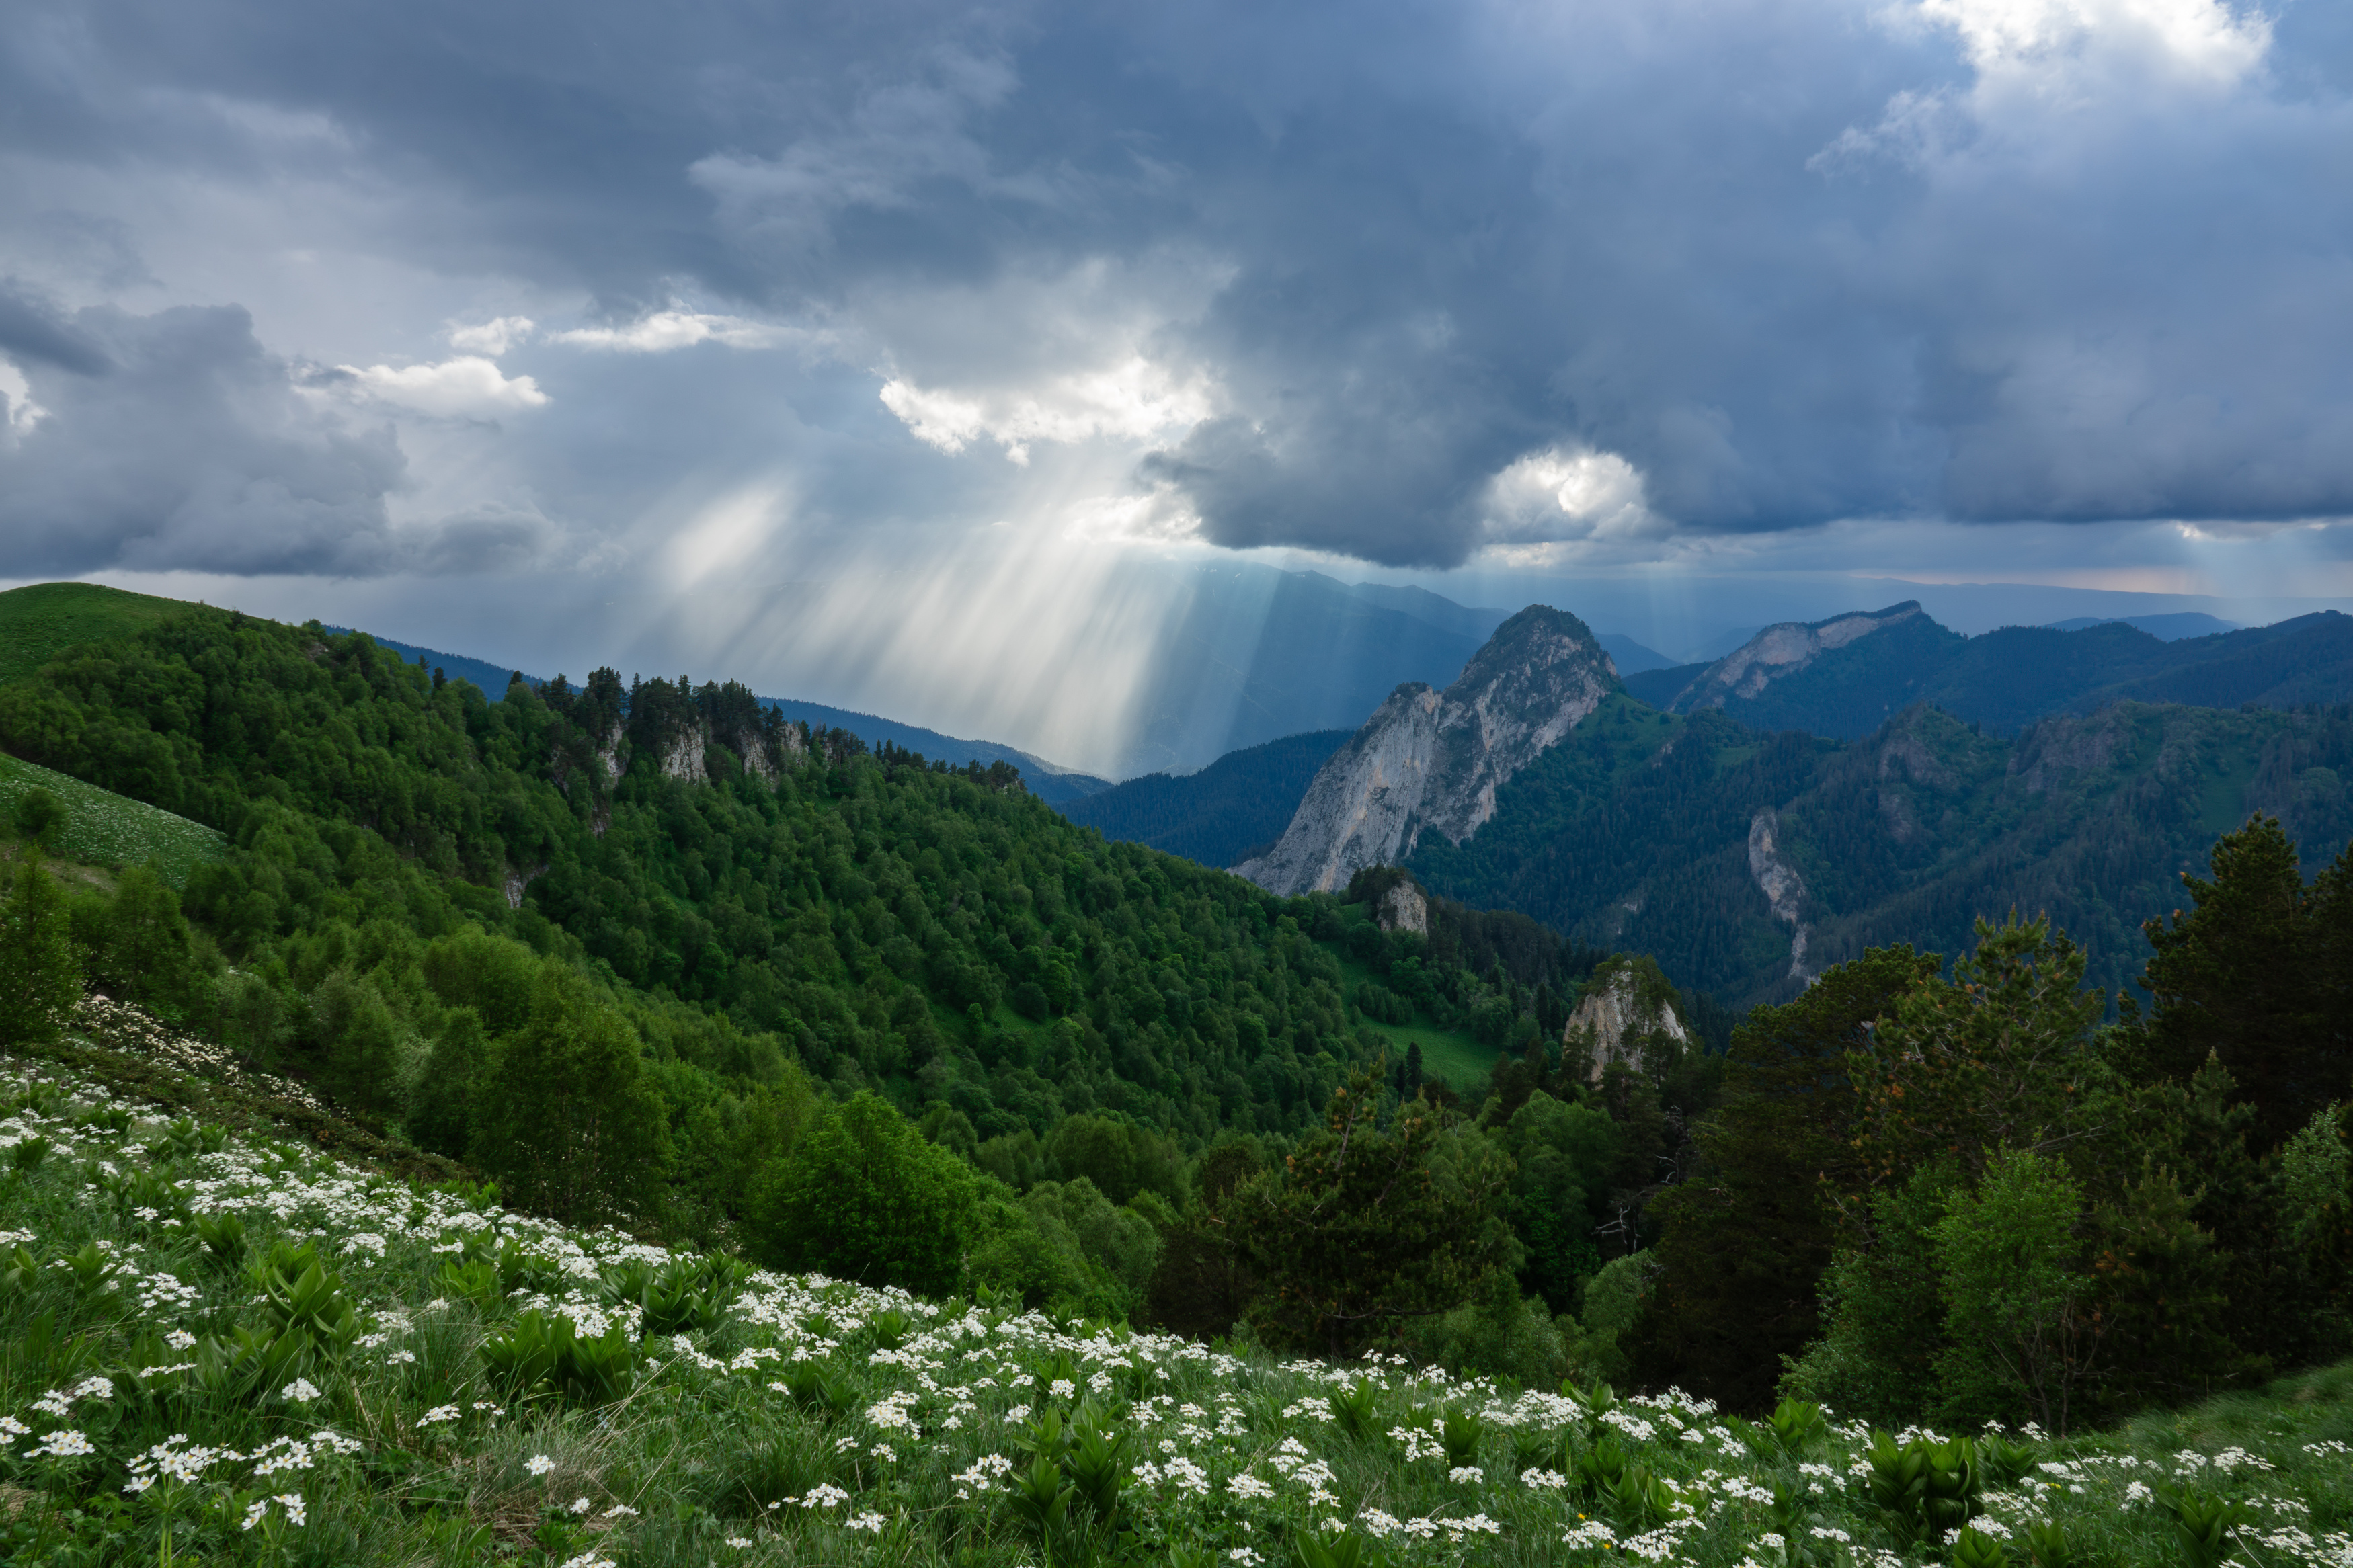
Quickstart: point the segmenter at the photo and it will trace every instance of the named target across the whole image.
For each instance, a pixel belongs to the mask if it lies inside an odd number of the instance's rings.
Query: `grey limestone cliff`
[[[1621,1061],[1640,1066],[1646,1051],[1662,1046],[1678,1048],[1690,1047],[1693,1038],[1676,1014],[1662,977],[1622,960],[1610,968],[1597,972],[1564,1028],[1564,1064],[1583,1056],[1589,1081],[1599,1084],[1609,1066]]]
[[[1850,613],[1815,623],[1781,623],[1764,628],[1736,651],[1707,668],[1667,704],[1673,712],[1689,712],[1703,707],[1723,707],[1728,699],[1756,699],[1773,683],[1805,669],[1826,652],[1926,614],[1915,601],[1907,601],[1880,611]]]
[[[1267,854],[1233,869],[1279,895],[1339,889],[1363,867],[1396,863],[1410,854],[1421,832],[1431,829],[1460,844],[1494,814],[1496,790],[1588,715],[1620,685],[1614,664],[1581,620],[1549,607],[1533,605],[1505,622],[1442,694],[1419,682],[1402,685],[1316,775],[1281,840]]]

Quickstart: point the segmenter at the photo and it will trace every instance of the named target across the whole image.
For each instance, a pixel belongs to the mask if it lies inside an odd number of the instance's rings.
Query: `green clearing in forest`
[[[114,868],[157,860],[165,880],[183,888],[194,865],[220,858],[226,848],[226,837],[215,829],[19,759],[0,753],[0,819],[12,815],[17,800],[36,788],[46,788],[65,805],[69,817],[50,847],[60,857]]]

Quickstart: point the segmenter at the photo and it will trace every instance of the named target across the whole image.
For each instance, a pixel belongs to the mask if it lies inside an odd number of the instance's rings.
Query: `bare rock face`
[[[1781,856],[1777,845],[1778,816],[1770,807],[1759,810],[1752,819],[1748,840],[1748,862],[1752,876],[1767,900],[1774,919],[1792,928],[1791,977],[1809,984],[1816,975],[1804,963],[1810,931],[1802,915],[1806,890],[1800,873]]]
[[[1765,628],[1739,648],[1706,669],[1668,704],[1671,710],[1683,714],[1704,707],[1722,707],[1728,698],[1754,699],[1776,681],[1804,669],[1826,651],[1845,646],[1871,634],[1926,614],[1915,601],[1908,601],[1877,612],[1848,614],[1815,623],[1782,623]]]
[[[1639,1066],[1645,1045],[1656,1039],[1688,1047],[1692,1039],[1665,994],[1662,980],[1645,986],[1646,976],[1631,963],[1622,963],[1606,973],[1598,973],[1568,1020],[1563,1034],[1565,1062],[1584,1052],[1591,1082],[1599,1085],[1608,1066],[1620,1061]]]
[[[1428,906],[1426,898],[1419,888],[1410,880],[1401,880],[1380,900],[1376,919],[1382,931],[1405,931],[1426,937],[1429,933]]]
[[[1620,689],[1613,662],[1577,617],[1547,607],[1532,606],[1504,623],[1443,694],[1419,683],[1402,684],[1316,776],[1283,837],[1269,854],[1232,868],[1280,896],[1341,889],[1363,868],[1397,862],[1410,855],[1421,832],[1433,829],[1459,845],[1493,815],[1496,790]]]

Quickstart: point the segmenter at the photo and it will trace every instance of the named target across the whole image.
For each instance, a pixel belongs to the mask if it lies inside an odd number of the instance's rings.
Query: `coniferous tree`
[[[1853,1098],[1846,1057],[1903,995],[1937,973],[1939,959],[1899,944],[1831,968],[1793,1003],[1757,1010],[1733,1033],[1721,1103],[1696,1131],[1700,1163],[1693,1177],[1664,1193],[1652,1206],[1662,1232],[1653,1250],[1660,1268],[1639,1362],[1646,1367],[1667,1368],[1690,1389],[1739,1410],[1769,1407],[1782,1357],[1796,1354],[1819,1330],[1818,1287],[1836,1244],[1836,1199],[1852,1183]]]

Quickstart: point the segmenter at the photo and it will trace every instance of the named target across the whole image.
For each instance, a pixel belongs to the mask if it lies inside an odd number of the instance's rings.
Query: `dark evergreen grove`
[[[2353,859],[2306,875],[2290,826],[2265,816],[2224,834],[2141,945],[2121,1010],[2090,984],[2093,954],[2030,909],[1928,952],[1857,942],[1810,986],[1735,1019],[1664,972],[1512,913],[1435,900],[1428,936],[1381,929],[1370,913],[1401,871],[1366,873],[1344,896],[1281,900],[1217,870],[1075,826],[1028,795],[1009,766],[957,768],[777,722],[739,687],[596,675],[491,695],[391,657],[367,638],[197,610],[62,654],[0,689],[0,745],[14,754],[222,828],[233,847],[176,890],[134,866],[102,892],[55,884],[25,849],[0,911],[0,1019],[28,1050],[78,984],[91,984],[330,1095],[352,1116],[496,1177],[510,1203],[741,1249],[765,1262],[1346,1354],[1375,1346],[1530,1383],[1597,1375],[1683,1386],[1749,1410],[1793,1389],[1870,1419],[2073,1423],[2214,1389],[2348,1350],[2346,1100],[2352,1085]],[[1848,787],[1835,747],[1627,709],[1509,787],[1572,802],[1597,779],[1658,781],[1654,822],[1620,788],[1588,844],[1599,876],[1683,832],[1699,867],[1747,819],[1752,773],[1827,802]],[[1911,772],[1873,775],[1924,823],[1999,809],[1968,789],[1980,737],[1929,716],[1881,738]],[[1564,1047],[1563,1026],[1605,974],[1697,1026],[1687,1043],[1646,1026],[1605,1063]],[[1839,854],[1824,806],[1785,836],[1822,876],[1902,878],[1913,854],[1954,891],[1967,860],[1947,847]],[[2304,746],[2303,782],[2337,743],[2334,716],[2261,715],[2261,735],[2207,715],[2250,768]],[[2188,735],[2164,710],[2126,710],[2108,743],[2157,757]],[[1507,831],[1444,864],[1454,878],[1550,861]],[[2069,799],[2101,822],[2129,816],[2129,792]],[[2306,844],[2337,803],[2306,803]]]

